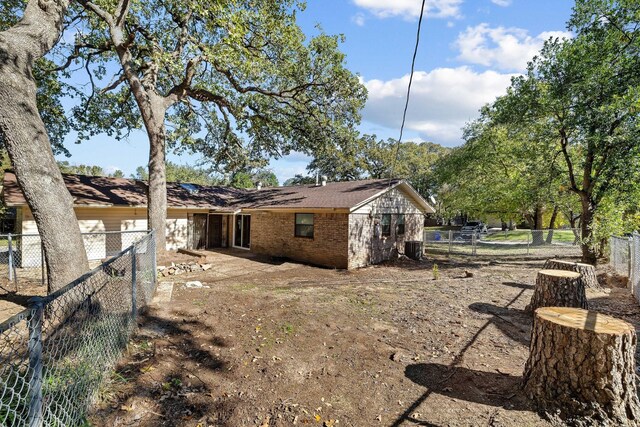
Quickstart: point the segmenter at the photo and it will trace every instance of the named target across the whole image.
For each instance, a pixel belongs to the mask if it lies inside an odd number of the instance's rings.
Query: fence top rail
[[[31,308],[27,308],[22,311],[12,316],[4,321],[5,322],[0,323],[0,333],[3,333],[8,330],[12,328],[17,324],[27,319],[31,313]]]
[[[125,230],[121,231],[106,231],[88,232],[84,232],[80,235],[95,235],[116,234],[127,234],[140,233],[144,233],[148,234],[152,232],[152,230]],[[0,234],[0,238],[17,237],[40,237],[39,233],[22,234],[18,234],[9,233],[5,234]]]

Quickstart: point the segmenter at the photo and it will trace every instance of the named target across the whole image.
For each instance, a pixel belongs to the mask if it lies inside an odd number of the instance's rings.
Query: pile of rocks
[[[206,271],[212,268],[212,264],[208,263],[202,263],[196,262],[190,261],[192,262],[179,263],[177,264],[172,262],[170,266],[158,266],[157,269],[159,274],[163,277],[177,275],[185,273]]]

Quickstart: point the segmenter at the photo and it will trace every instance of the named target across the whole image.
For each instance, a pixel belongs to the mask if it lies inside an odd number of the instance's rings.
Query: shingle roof
[[[395,179],[391,180],[383,179],[365,180],[328,183],[324,186],[308,185],[268,188],[257,191],[252,191],[248,194],[238,203],[238,207],[245,209],[275,209],[308,208],[350,209],[373,197],[389,188],[398,184],[401,180]]]
[[[121,178],[67,174],[63,174],[64,181],[77,206],[130,206],[142,207],[147,205],[147,184],[143,181]],[[168,207],[180,208],[227,209],[246,191],[227,187],[192,185],[197,191],[191,192],[177,183],[167,183],[167,201]],[[4,201],[7,206],[18,206],[25,205],[26,201],[18,185],[15,175],[12,171],[6,171],[3,180],[3,193]]]
[[[243,209],[351,209],[402,183],[400,179],[372,179],[366,180],[328,183],[324,186],[307,185],[246,190],[220,186],[212,186],[190,185],[197,191],[190,191],[178,183],[167,183],[167,198],[168,208],[199,208],[220,211],[235,211]],[[63,174],[64,181],[77,206],[146,206],[146,183],[138,180],[119,178]],[[6,171],[4,177],[3,197],[6,206],[20,206],[27,204],[17,183],[15,175],[12,171]],[[420,203],[431,209],[411,188]]]

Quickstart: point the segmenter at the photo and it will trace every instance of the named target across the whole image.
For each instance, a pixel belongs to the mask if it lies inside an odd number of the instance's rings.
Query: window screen
[[[301,237],[314,238],[314,214],[295,214],[295,237]]]
[[[391,232],[391,215],[389,214],[382,214],[381,219],[382,236],[390,236]]]

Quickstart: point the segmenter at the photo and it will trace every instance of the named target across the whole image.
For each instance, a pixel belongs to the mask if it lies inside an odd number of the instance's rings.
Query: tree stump
[[[523,387],[526,394],[543,412],[556,413],[570,424],[586,426],[640,426],[640,409],[635,380],[635,363],[636,337],[635,328],[627,322],[592,311],[565,307],[541,307],[535,312],[529,358],[525,366]]]
[[[535,290],[530,303],[524,311],[533,312],[540,307],[549,307],[553,306],[587,308],[587,302],[584,284],[579,273],[563,270],[540,270],[537,275]]]
[[[602,289],[598,281],[595,268],[593,265],[582,263],[572,262],[556,259],[548,259],[545,263],[543,269],[549,269],[573,271],[581,274],[584,285],[586,288],[599,290]]]

